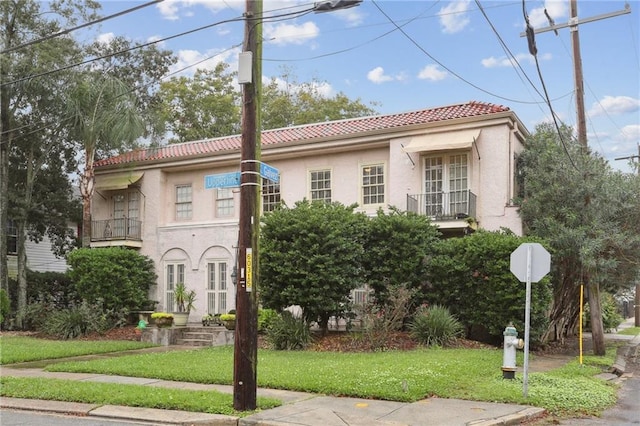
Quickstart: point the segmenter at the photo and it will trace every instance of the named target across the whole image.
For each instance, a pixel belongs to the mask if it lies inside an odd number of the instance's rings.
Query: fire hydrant
[[[509,324],[503,333],[504,339],[503,366],[502,365],[503,377],[505,379],[514,379],[517,368],[516,365],[516,349],[522,349],[524,346],[524,340],[517,338],[517,331],[513,324]]]

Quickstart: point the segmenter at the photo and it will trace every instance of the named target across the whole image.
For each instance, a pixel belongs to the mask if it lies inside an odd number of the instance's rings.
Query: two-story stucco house
[[[474,218],[482,229],[494,230],[504,226],[519,234],[523,229],[516,208],[511,201],[516,194],[515,175],[515,156],[521,150],[528,132],[513,111],[503,106],[477,102],[460,104],[409,112],[319,123],[271,130],[262,132],[262,161],[280,170],[279,183],[263,180],[262,209],[267,212],[283,200],[290,206],[301,199],[336,201],[346,204],[358,203],[361,210],[372,215],[390,205],[430,216],[446,235],[462,235],[468,225],[467,218]],[[196,303],[197,315],[225,312],[235,306],[235,291],[232,276],[238,238],[239,188],[206,189],[205,176],[239,171],[241,138],[237,135],[134,151],[96,162],[95,194],[92,203],[92,247],[123,246],[137,249],[154,260],[157,268],[158,284],[151,297],[159,302],[158,309],[172,310],[172,290],[177,282],[184,282],[199,294]]]

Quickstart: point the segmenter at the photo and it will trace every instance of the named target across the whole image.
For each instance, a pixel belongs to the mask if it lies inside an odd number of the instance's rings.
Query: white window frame
[[[175,303],[174,292],[176,284],[185,282],[186,264],[184,261],[172,261],[170,262],[165,262],[165,268],[164,266],[165,276],[165,309],[168,311],[176,311],[177,307]]]
[[[470,188],[471,164],[468,152],[452,152],[452,153],[428,155],[423,158],[423,182],[425,198],[425,207],[427,215],[437,218],[442,215],[446,215],[450,214],[456,210],[456,205],[463,204],[468,204],[468,195]],[[438,175],[438,180],[431,180],[431,187],[430,189],[427,180],[427,163],[435,159],[440,159],[439,172],[435,167],[431,173]],[[461,163],[453,161],[464,157],[464,164],[460,167]],[[464,169],[464,174],[459,172]],[[444,197],[445,192],[448,196]],[[439,185],[433,186],[439,182]]]
[[[235,204],[234,199],[234,188],[218,188],[216,191],[216,217],[230,217],[234,215]]]
[[[189,184],[180,184],[175,186],[175,214],[176,220],[187,220],[192,218],[193,210],[193,191],[192,186],[189,182]],[[186,190],[188,187],[188,193],[181,194],[181,190]]]
[[[281,195],[280,184],[272,181],[268,179],[263,179],[262,188],[262,212],[270,212],[274,210],[278,206],[281,204]]]
[[[207,314],[220,314],[227,313],[228,303],[228,292],[230,280],[230,273],[229,262],[226,260],[207,260],[206,279],[206,286]]]
[[[384,205],[386,198],[385,189],[386,185],[385,180],[386,168],[384,163],[373,163],[369,164],[364,164],[360,166],[360,180],[361,202],[362,206],[369,206]],[[374,168],[382,173],[371,174],[365,177],[366,169],[371,169]],[[375,179],[375,183],[371,181]]]
[[[309,199],[312,201],[322,201],[331,204],[333,195],[332,190],[333,170],[329,168],[325,169],[319,169],[309,170],[308,176],[309,180]],[[316,175],[322,173],[322,178]],[[329,187],[325,186],[327,181]]]

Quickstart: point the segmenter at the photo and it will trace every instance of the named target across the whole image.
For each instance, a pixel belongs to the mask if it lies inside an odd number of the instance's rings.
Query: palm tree
[[[71,90],[67,108],[71,120],[70,135],[84,146],[84,168],[80,173],[80,192],[83,204],[82,225],[82,246],[89,247],[91,235],[91,199],[94,189],[94,170],[93,166],[97,153],[129,148],[144,132],[144,124],[131,89],[119,79],[94,72],[90,72],[83,75]]]

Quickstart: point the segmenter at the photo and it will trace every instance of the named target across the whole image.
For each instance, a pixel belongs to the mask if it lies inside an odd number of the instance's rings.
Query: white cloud
[[[301,25],[282,23],[275,25],[264,25],[264,35],[265,39],[268,43],[280,45],[293,44],[302,44],[319,36],[319,29],[315,23],[309,21]]]
[[[611,115],[618,115],[633,112],[640,110],[640,99],[633,98],[628,96],[606,96],[599,101],[593,104],[588,114],[592,117],[595,117],[606,114]]]
[[[481,60],[481,64],[486,68],[509,67],[513,67],[517,66],[513,59],[505,56],[498,58],[492,56]],[[520,53],[516,55],[515,60],[519,63],[527,62],[534,66],[535,62],[534,57],[528,53]],[[552,56],[549,52],[538,56],[539,61],[546,60],[551,60]]]
[[[367,79],[372,82],[376,84],[381,84],[385,82],[392,81],[394,80],[394,77],[385,74],[383,67],[377,67],[367,73]]]
[[[434,64],[430,64],[425,67],[419,72],[418,77],[420,79],[426,80],[435,81],[443,80],[447,76],[447,72],[440,70],[438,65]]]
[[[443,28],[443,33],[453,34],[461,31],[469,24],[470,20],[466,12],[468,9],[470,1],[468,0],[462,1],[453,1],[445,7],[441,8],[438,14],[439,15],[440,23]]]
[[[99,35],[96,39],[97,42],[103,44],[108,44],[115,38],[115,34],[112,32],[108,32],[110,33],[104,33]]]
[[[355,8],[350,8],[336,11],[331,13],[332,16],[335,16],[345,22],[346,22],[348,27],[354,27],[360,25],[364,20],[364,15],[358,7],[353,7]]]
[[[228,8],[240,11],[244,9],[245,2],[242,0],[180,0],[164,0],[156,6],[163,17],[168,20],[176,20],[180,19],[180,16],[189,17],[197,15],[192,9],[192,7],[202,5],[214,13],[216,13],[223,9]]]
[[[227,62],[230,64],[229,69],[231,72],[237,70],[237,59],[238,49],[221,51],[217,49],[213,49],[203,53],[196,50],[181,50],[177,52],[178,61],[170,68],[170,72],[176,72],[184,68],[189,67],[185,70],[178,73],[178,75],[193,75],[197,69],[205,69],[210,70],[215,68],[218,63],[223,62]],[[193,66],[192,65],[204,60],[205,61]]]
[[[279,77],[270,78],[266,76],[262,76],[262,81],[264,85],[270,84],[274,79],[279,90],[291,93],[298,93],[304,86],[305,90],[312,88],[322,97],[329,98],[335,94],[335,90],[328,82],[316,81],[297,85],[290,82]]]
[[[633,124],[624,126],[621,130],[620,139],[626,141],[631,142],[635,142],[640,140],[640,124]]]
[[[178,14],[178,6],[179,0],[166,0],[161,2],[156,6],[161,14],[165,19],[171,20],[175,20],[179,19]]]
[[[549,21],[544,13],[545,8],[552,19],[558,23],[559,19],[568,16],[568,0],[546,0],[543,7],[535,8],[528,12],[529,20],[530,24],[535,28],[545,27],[550,25]]]

